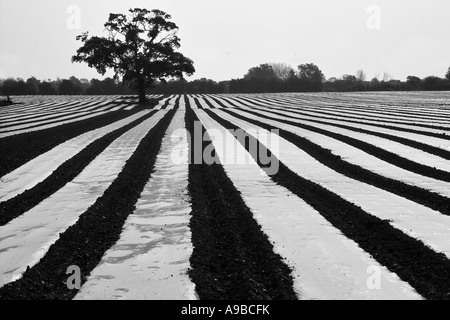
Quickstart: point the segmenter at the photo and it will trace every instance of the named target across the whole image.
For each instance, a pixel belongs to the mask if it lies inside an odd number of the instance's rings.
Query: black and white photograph
[[[450,2],[446,0],[125,0],[0,0],[0,300],[143,300],[172,318],[228,318],[239,317],[289,319],[285,312],[296,310],[308,301],[450,300]]]

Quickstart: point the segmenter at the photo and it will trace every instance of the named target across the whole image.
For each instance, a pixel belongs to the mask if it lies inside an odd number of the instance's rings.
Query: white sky
[[[443,77],[450,66],[450,0],[233,0],[108,0],[0,0],[0,78],[34,76],[40,79],[75,76],[81,78],[102,77],[85,64],[72,64],[70,59],[82,42],[76,42],[75,36],[89,30],[91,35],[104,35],[103,26],[110,12],[121,13],[135,7],[164,10],[171,15],[180,28],[181,52],[195,61],[196,72],[192,79],[206,77],[218,81],[242,77],[249,68],[267,62],[285,62],[295,67],[300,64],[313,62],[319,66],[327,78],[353,74],[359,69],[363,69],[367,74],[369,80],[377,74],[381,76],[387,71],[395,79],[405,80],[408,75],[423,77],[433,75]],[[70,15],[67,10],[72,4],[80,7],[80,29],[71,30],[66,26]],[[367,26],[367,20],[373,16],[366,11],[372,5],[379,6],[381,15],[380,29],[371,30]]]

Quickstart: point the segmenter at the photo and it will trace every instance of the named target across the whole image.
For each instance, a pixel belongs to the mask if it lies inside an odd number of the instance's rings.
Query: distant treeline
[[[147,91],[148,93],[163,94],[207,94],[230,93],[265,93],[288,92],[321,92],[378,91],[443,91],[450,90],[450,67],[444,78],[430,76],[422,79],[415,76],[408,76],[406,81],[394,80],[386,73],[380,80],[377,76],[368,82],[364,71],[358,70],[355,75],[344,75],[340,78],[332,78],[326,79],[319,67],[311,63],[299,65],[296,70],[286,64],[280,63],[267,63],[251,68],[243,78],[219,82],[203,78],[198,80],[188,81],[184,79],[177,79],[165,83],[155,82],[155,86]],[[74,78],[41,81],[33,77],[26,80],[20,79],[12,79],[0,80],[0,93],[7,96],[16,95],[109,95],[130,95],[135,93],[132,89],[111,78],[100,80],[94,79],[90,80]]]
[[[344,75],[340,78],[332,78],[326,79],[319,67],[311,63],[299,65],[296,71],[287,64],[279,63],[270,63],[251,68],[243,78],[228,81],[218,82],[208,79],[202,79],[189,82],[185,80],[176,80],[156,86],[152,91],[156,93],[170,94],[179,93],[199,94],[218,93],[264,93],[287,92],[319,92],[323,91],[330,92],[369,91],[443,91],[450,90],[450,67],[445,78],[430,76],[422,79],[415,76],[408,76],[406,81],[393,80],[386,72],[381,79],[375,77],[369,81],[366,80],[366,75],[364,71],[358,70],[355,75]]]
[[[68,79],[47,80],[41,81],[33,77],[26,80],[20,79],[21,78],[15,79],[10,78],[5,80],[0,81],[0,90],[1,94],[9,96],[14,95],[123,95],[134,94],[134,91],[111,78],[107,78],[103,80],[94,79],[90,80],[77,78],[73,76]]]

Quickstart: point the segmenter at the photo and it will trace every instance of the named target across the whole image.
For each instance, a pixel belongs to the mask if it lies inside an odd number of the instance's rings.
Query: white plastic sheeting
[[[79,152],[91,143],[107,134],[128,124],[142,117],[151,111],[146,110],[138,113],[131,116],[95,130],[84,133],[61,144],[28,162],[5,176],[1,177],[0,192],[0,202],[10,199],[26,190],[31,188],[46,178],[61,165]]]
[[[264,174],[257,164],[251,160],[246,164],[242,165],[228,163],[221,158],[223,166],[228,176],[239,191],[247,205],[253,213],[255,218],[274,245],[275,251],[287,259],[287,263],[293,268],[294,287],[300,299],[422,299],[410,285],[400,280],[397,275],[392,273],[382,266],[353,242],[344,236],[316,211],[302,200],[284,188],[275,184],[268,176]],[[223,134],[224,139],[214,139],[213,143],[216,150],[225,150],[224,141],[228,141],[233,138],[230,133],[213,120],[202,110],[196,110],[197,115],[208,131],[215,130],[220,130]],[[246,153],[245,149],[240,145],[235,148],[225,148],[236,153]],[[377,274],[377,281],[372,282],[372,275]],[[219,157],[223,156],[218,152]]]
[[[129,158],[150,129],[164,116],[164,112],[160,112],[127,132],[117,139],[92,162],[72,181],[67,184],[61,189],[33,208],[4,226],[0,227],[0,286],[21,277],[27,266],[33,266],[44,256],[50,246],[59,238],[59,234],[63,232],[77,221],[79,216],[89,208],[104,192],[116,178]]]
[[[180,110],[176,114],[162,142],[162,147],[155,164],[155,170],[145,187],[138,202],[136,212],[128,217],[119,240],[113,247],[108,250],[100,263],[91,273],[87,281],[74,299],[144,299],[157,300],[166,299],[175,300],[196,299],[195,287],[187,275],[192,248],[189,224],[191,210],[188,195],[188,144],[185,130],[177,130],[184,128],[184,111]]]
[[[365,211],[383,220],[390,220],[391,225],[412,237],[420,240],[437,252],[441,252],[450,258],[450,243],[447,238],[450,231],[450,217],[389,192],[347,177],[325,166],[297,147],[283,138],[276,136],[279,141],[279,152],[273,151],[279,155],[279,160],[295,173],[304,178],[319,184],[330,191],[363,209]],[[249,130],[250,134],[257,138],[260,134],[265,138],[259,141],[271,150],[270,145],[266,144],[268,134],[271,137],[275,133],[268,132],[245,121],[236,119],[232,122],[245,130],[258,128],[258,130]]]

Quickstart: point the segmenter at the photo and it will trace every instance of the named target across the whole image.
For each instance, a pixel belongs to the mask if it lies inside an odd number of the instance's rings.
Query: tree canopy
[[[177,35],[178,26],[171,21],[171,15],[159,10],[151,10],[135,8],[129,10],[129,15],[111,13],[108,20],[104,25],[109,34],[107,37],[89,36],[88,31],[76,37],[84,43],[72,58],[72,62],[84,62],[97,70],[100,74],[104,75],[108,69],[113,69],[116,79],[122,78],[123,83],[137,90],[141,102],[146,101],[145,92],[146,88],[153,86],[155,81],[166,82],[168,78],[182,78],[184,74],[191,75],[195,72],[193,61],[176,51],[180,46],[180,40]]]
[[[325,79],[324,75],[317,65],[316,65],[312,63],[308,63],[306,64],[302,64],[298,66],[299,74],[299,78],[303,80],[308,80],[314,82],[320,83],[324,81],[325,81]]]
[[[292,74],[294,71],[292,67],[285,63],[271,63],[270,66],[271,66],[273,71],[275,74],[276,78],[282,81],[286,81],[288,78],[292,76]]]
[[[244,78],[248,80],[269,80],[277,78],[275,72],[270,64],[262,64],[256,67],[252,67],[251,70],[250,68]]]

